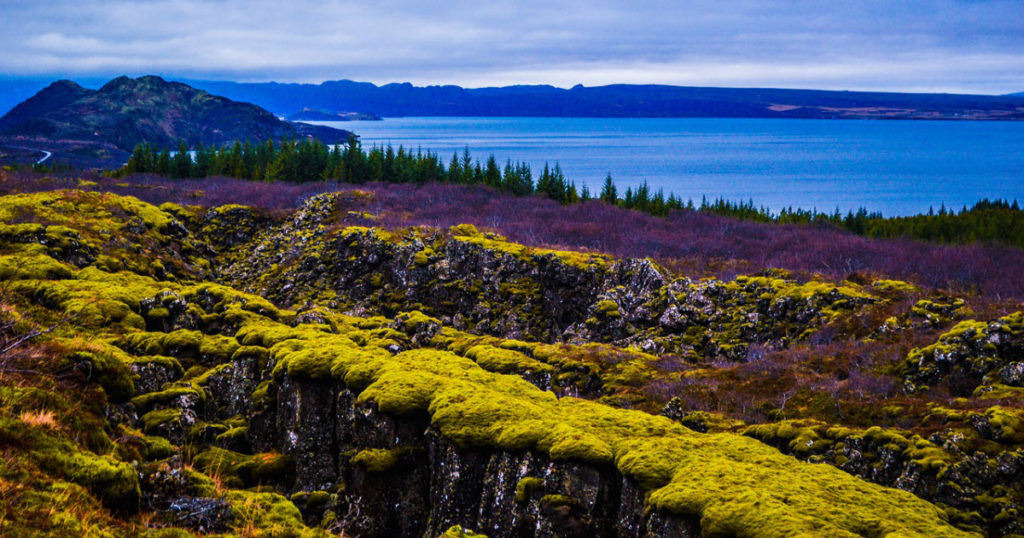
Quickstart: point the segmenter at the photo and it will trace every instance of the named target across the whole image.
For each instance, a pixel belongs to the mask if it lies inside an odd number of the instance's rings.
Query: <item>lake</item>
[[[837,207],[842,211],[864,207],[892,216],[927,212],[930,207],[962,207],[985,197],[1024,200],[1024,122],[817,120],[748,119],[518,118],[411,117],[379,121],[317,122],[353,131],[361,136],[364,148],[389,144],[439,152],[447,166],[453,152],[469,148],[474,158],[483,161],[493,153],[502,165],[508,159],[530,163],[536,179],[546,162],[560,164],[567,178],[586,185],[596,194],[606,174],[611,174],[620,191],[646,180],[651,187],[699,201],[701,197],[749,200],[776,210],[786,206],[832,211]]]

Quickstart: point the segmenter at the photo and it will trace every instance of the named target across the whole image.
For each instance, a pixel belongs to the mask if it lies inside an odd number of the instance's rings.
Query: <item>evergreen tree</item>
[[[600,195],[600,199],[606,203],[612,204],[616,204],[618,200],[617,191],[610,173],[606,176]]]
[[[191,177],[192,159],[189,153],[188,147],[184,141],[180,141],[176,152],[173,158],[171,173],[171,177],[182,178],[186,178]]]
[[[462,175],[459,157],[457,153],[454,153],[449,165],[448,172],[448,182],[453,183],[460,183]]]
[[[461,173],[460,183],[467,184],[472,184],[474,179],[473,163],[468,146],[465,146],[460,165]]]
[[[513,190],[512,185],[505,185],[502,180],[502,176],[501,171],[497,163],[495,156],[491,154],[488,159],[486,165],[486,169],[484,173],[484,183],[492,187],[505,191],[509,191]]]

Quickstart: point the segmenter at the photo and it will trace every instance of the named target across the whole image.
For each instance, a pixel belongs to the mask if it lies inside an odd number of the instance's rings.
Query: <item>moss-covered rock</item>
[[[264,484],[277,484],[288,485],[294,477],[294,462],[289,456],[276,453],[266,453],[247,455],[215,447],[211,447],[194,457],[193,463],[207,474],[217,476],[229,487],[252,487]]]
[[[938,341],[926,347],[913,349],[898,369],[903,376],[905,389],[909,392],[923,391],[941,382],[957,395],[967,395],[983,384],[997,384],[1013,386],[1024,386],[1024,367],[1021,359],[1024,355],[1024,312],[1017,312],[989,322],[970,320],[961,322],[939,337]]]

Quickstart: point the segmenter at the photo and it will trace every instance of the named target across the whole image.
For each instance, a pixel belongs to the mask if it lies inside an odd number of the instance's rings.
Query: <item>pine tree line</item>
[[[174,178],[202,178],[212,176],[227,176],[251,180],[296,182],[329,181],[358,184],[369,182],[483,184],[502,192],[517,195],[541,195],[565,205],[588,201],[594,198],[586,185],[580,188],[565,176],[559,164],[545,167],[535,182],[529,163],[507,161],[502,168],[492,154],[484,163],[473,159],[468,148],[454,154],[446,166],[436,153],[376,146],[365,152],[354,134],[344,146],[328,146],[315,139],[263,143],[238,142],[226,147],[199,147],[191,153],[183,142],[174,153],[143,143],[135,148],[127,164],[113,174],[119,177],[134,173],[153,173]],[[711,201],[704,197],[698,206],[691,199],[684,204],[673,192],[666,195],[662,189],[654,191],[645,182],[620,193],[609,173],[596,200],[658,216],[685,209],[756,222],[834,226],[859,235],[880,238],[904,237],[942,243],[995,242],[1024,248],[1024,212],[1016,202],[982,200],[973,206],[954,211],[941,207],[924,215],[887,218],[863,208],[843,214],[837,209],[831,213],[787,207],[776,213],[763,206],[756,206],[752,200],[735,202],[721,198]]]

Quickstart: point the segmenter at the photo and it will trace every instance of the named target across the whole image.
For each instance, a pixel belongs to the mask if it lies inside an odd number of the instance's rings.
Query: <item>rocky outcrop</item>
[[[946,429],[934,433],[926,438],[903,431],[876,427],[865,430],[832,426],[818,421],[788,421],[747,427],[743,432],[804,460],[831,464],[851,474],[876,483],[905,490],[939,505],[955,508],[954,515],[962,525],[986,525],[990,533],[1002,536],[1024,533],[1020,492],[999,485],[1024,483],[1024,449],[993,451],[986,441],[1003,441],[1012,446],[1023,439],[1006,438],[1005,426],[1009,426],[1010,435],[1017,435],[1014,426],[1024,424],[1024,418],[1019,413],[994,407],[983,413],[972,413],[966,418],[975,425],[974,432]],[[936,420],[953,412],[936,406],[933,410]],[[1005,491],[1007,495],[993,496],[986,492]]]
[[[1008,387],[1024,387],[1024,312],[1018,312],[989,322],[969,320],[961,322],[940,337],[937,342],[929,346],[912,350],[901,367],[907,392],[914,392],[926,390],[933,385],[941,383],[946,386],[956,395],[968,395],[974,392],[983,395]]]
[[[357,405],[355,395],[342,385],[288,378],[268,391],[269,404],[252,419],[249,435],[256,450],[280,449],[296,460],[296,491],[336,490],[345,485],[334,510],[352,516],[345,530],[361,536],[437,536],[455,524],[493,536],[634,536],[700,536],[700,526],[696,519],[645,509],[644,490],[612,467],[553,461],[546,455],[530,451],[507,451],[460,447],[431,428],[427,416],[397,417],[380,412],[375,405]]]
[[[222,250],[228,261],[223,276],[235,285],[266,296],[278,304],[299,306],[311,301],[361,314],[393,315],[416,309],[440,319],[444,325],[475,333],[546,342],[605,342],[655,353],[689,354],[744,360],[751,342],[782,348],[805,339],[833,320],[877,302],[879,298],[849,282],[840,286],[813,281],[800,282],[781,270],[730,281],[677,279],[648,259],[613,260],[605,256],[525,247],[467,225],[457,226],[445,233],[417,229],[400,236],[377,228],[335,226],[345,194],[326,194],[311,198],[293,217],[266,232],[240,232],[253,238],[252,242]],[[232,228],[219,214],[209,213],[203,228],[226,231]],[[232,213],[232,222],[245,227],[246,221]]]

